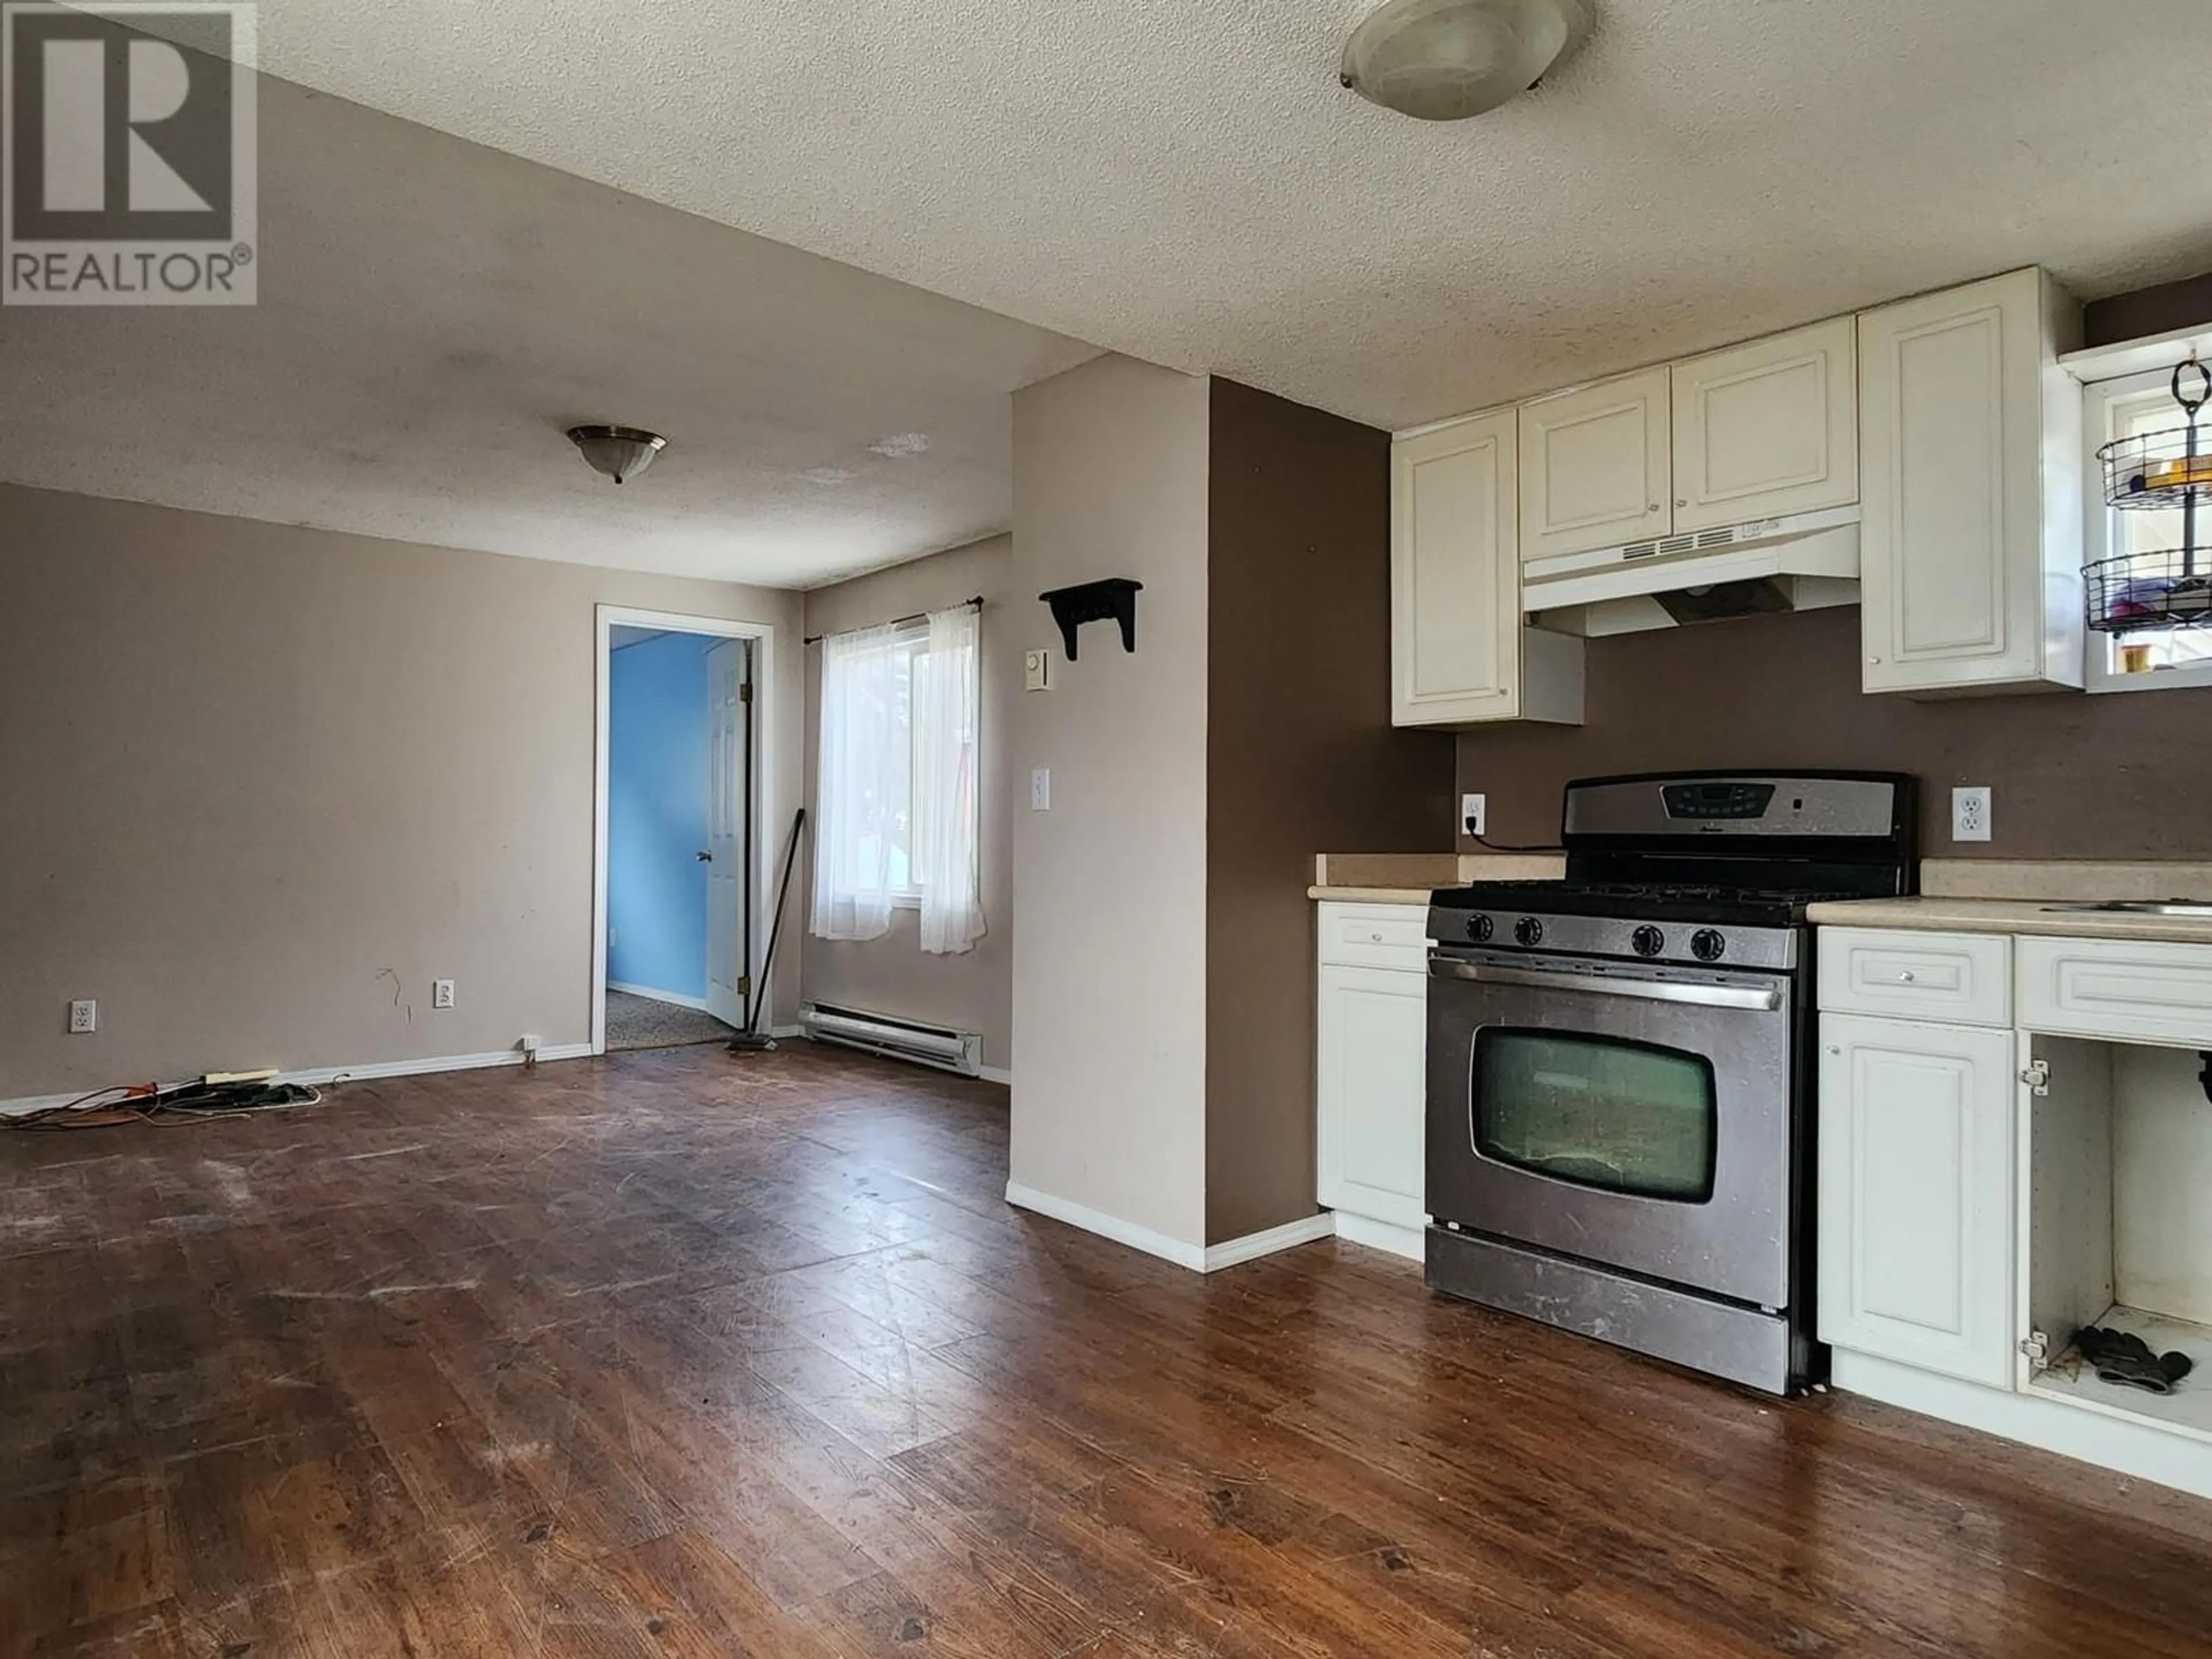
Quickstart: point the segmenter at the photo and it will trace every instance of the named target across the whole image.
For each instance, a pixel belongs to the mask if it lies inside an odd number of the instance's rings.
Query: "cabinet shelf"
[[[2034,1374],[2027,1386],[2031,1393],[2113,1415],[2133,1419],[2212,1443],[2212,1327],[2124,1305],[2114,1304],[2094,1324],[2139,1335],[2156,1353],[2179,1350],[2191,1358],[2196,1368],[2169,1394],[2164,1395],[2101,1380],[2076,1349],[2070,1346],[2047,1368]]]

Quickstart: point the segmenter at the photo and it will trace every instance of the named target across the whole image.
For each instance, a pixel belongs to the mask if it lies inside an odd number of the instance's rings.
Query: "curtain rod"
[[[924,622],[927,619],[928,611],[895,618],[887,623],[867,625],[897,627]],[[958,605],[940,608],[949,610],[983,608],[986,603],[984,597],[977,596]],[[830,635],[815,635],[803,637],[802,644],[808,646],[818,644]],[[842,633],[865,631],[860,629],[837,630]]]

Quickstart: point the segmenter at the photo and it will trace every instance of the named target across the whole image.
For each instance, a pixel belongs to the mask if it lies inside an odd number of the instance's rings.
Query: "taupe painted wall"
[[[1055,690],[1017,699],[1012,768],[1021,803],[1013,814],[1014,890],[1019,916],[1014,943],[1012,1178],[1018,1184],[1193,1247],[1205,1240],[1207,530],[1208,383],[1121,357],[1103,357],[1015,394],[1013,588],[1018,647],[1061,646],[1037,592],[1108,575],[1139,579],[1136,654],[1126,654],[1109,624],[1085,628],[1078,662],[1057,661]],[[1051,810],[1027,810],[1028,776],[1037,765],[1052,770]]]
[[[406,544],[49,492],[0,490],[0,1099],[260,1065],[301,1069],[507,1050],[526,1031],[556,1045],[589,1039],[595,605],[606,602],[775,625],[776,811],[796,801],[800,783],[798,595]],[[100,1033],[67,1036],[65,1004],[75,996],[100,999]],[[796,1011],[796,950],[777,975],[779,1018]],[[430,1011],[432,977],[458,981],[456,1010]]]
[[[1433,850],[1451,832],[1454,745],[1449,734],[1393,731],[1389,723],[1389,434],[1217,378],[1211,396],[1207,712],[1206,1240],[1213,1244],[1315,1212],[1315,908],[1306,896],[1316,850]]]
[[[981,596],[988,601],[981,617],[980,888],[988,930],[969,953],[927,956],[919,949],[917,910],[895,910],[890,935],[866,943],[807,939],[801,981],[803,996],[981,1032],[985,1066],[1002,1069],[1011,1064],[1013,934],[1009,748],[1012,710],[1022,681],[1022,629],[1035,621],[1012,586],[1012,537],[1001,536],[805,594],[803,629],[810,635],[871,626]],[[805,651],[805,799],[815,803],[819,731],[820,652],[811,646]],[[811,858],[795,876],[786,936],[805,928],[811,905]]]
[[[1808,765],[1895,769],[1923,780],[1922,851],[1946,856],[2127,859],[2212,858],[2212,772],[2197,762],[2212,724],[2212,689],[2093,695],[2066,692],[1924,702],[1859,692],[1860,611],[1848,608],[1633,634],[1589,642],[1587,723],[1582,729],[1516,726],[1462,734],[1457,744],[1458,787],[1487,794],[1492,841],[1547,842],[1557,837],[1561,786],[1572,776],[1692,767]],[[1995,789],[1991,842],[1954,844],[1948,840],[1948,792],[1954,784],[1988,784]]]

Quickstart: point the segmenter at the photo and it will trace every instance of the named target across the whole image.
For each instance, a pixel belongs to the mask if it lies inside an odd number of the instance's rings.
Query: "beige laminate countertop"
[[[1434,890],[1483,879],[1551,879],[1563,874],[1564,856],[1552,854],[1441,853],[1437,854],[1321,854],[1316,857],[1315,882],[1308,890],[1310,898],[1322,902],[1427,905]]]
[[[1984,899],[1924,896],[1917,897],[1821,902],[1808,907],[1808,917],[1815,926],[2212,944],[2212,919],[2051,909],[2051,905],[2065,900]]]

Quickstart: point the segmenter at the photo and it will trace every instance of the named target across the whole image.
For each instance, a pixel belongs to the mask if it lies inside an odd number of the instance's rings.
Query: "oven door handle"
[[[1782,991],[1777,988],[1620,978],[1470,963],[1436,955],[1428,959],[1431,976],[1522,988],[1565,990],[1674,1004],[1773,1012],[1782,1006]]]

